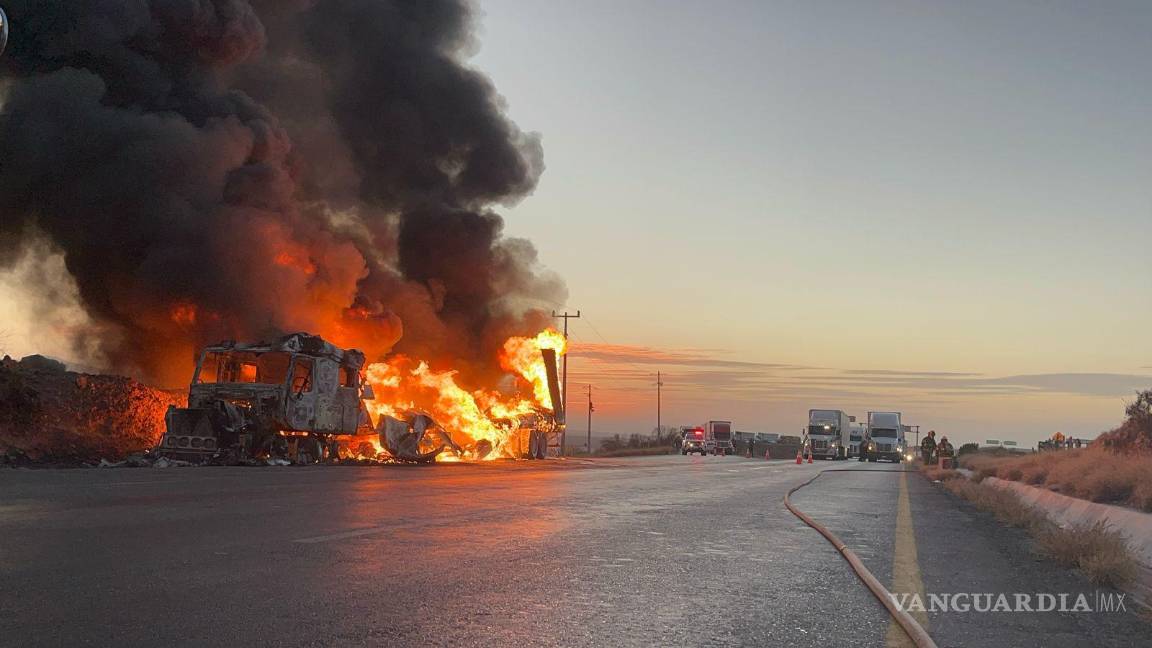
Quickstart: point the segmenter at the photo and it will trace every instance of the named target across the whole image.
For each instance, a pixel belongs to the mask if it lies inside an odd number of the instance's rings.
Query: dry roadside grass
[[[1095,585],[1121,587],[1136,575],[1137,563],[1123,535],[1100,522],[1092,525],[1077,525],[1063,529],[1012,493],[989,485],[961,478],[957,472],[955,476],[941,475],[941,484],[951,492],[969,501],[982,510],[992,513],[1002,523],[1027,530],[1034,538],[1038,552],[1065,566],[1078,569]]]
[[[1152,455],[1141,453],[1125,454],[1095,447],[1077,450],[1052,451],[1023,455],[998,456],[986,454],[969,454],[961,458],[961,465],[973,471],[978,481],[991,476],[1047,488],[1070,496],[1097,502],[1125,505],[1147,512],[1152,512]]]
[[[952,469],[943,469],[936,465],[920,466],[921,472],[930,480],[936,482],[942,482],[953,479],[965,477],[964,475],[956,470]]]

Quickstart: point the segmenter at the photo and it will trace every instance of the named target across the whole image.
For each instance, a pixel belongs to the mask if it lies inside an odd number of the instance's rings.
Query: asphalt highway
[[[889,588],[930,592],[1092,590],[1078,575],[1031,558],[1025,537],[960,504],[916,474],[901,474],[898,466],[833,462],[806,465],[729,457],[674,457],[493,463],[480,465],[30,470],[0,470],[0,646],[358,646],[364,645],[527,646],[904,646],[907,640],[830,544],[784,509],[780,500],[788,489],[829,468],[863,468],[866,472],[827,473],[794,495],[793,501],[840,535]],[[1141,645],[1152,627],[1132,614],[1048,614],[930,613],[922,620],[939,645]]]

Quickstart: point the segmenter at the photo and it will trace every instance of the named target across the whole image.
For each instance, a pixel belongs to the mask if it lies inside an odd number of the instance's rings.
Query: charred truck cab
[[[372,400],[371,388],[361,380],[365,357],[359,350],[343,350],[314,335],[295,333],[270,343],[240,344],[230,341],[205,348],[197,362],[186,408],[170,407],[166,415],[166,432],[158,449],[162,455],[175,459],[203,461],[213,458],[236,461],[259,457],[283,456],[299,463],[310,463],[338,454],[340,442],[348,443],[358,434],[374,434],[363,399]]]
[[[841,410],[826,410],[814,409],[809,411],[808,436],[813,457],[819,457],[827,459],[846,459],[851,447],[851,426],[852,418]]]

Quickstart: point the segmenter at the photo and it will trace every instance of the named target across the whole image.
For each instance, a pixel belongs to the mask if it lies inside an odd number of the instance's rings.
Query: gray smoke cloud
[[[6,0],[13,29],[1,70],[4,95],[0,121],[0,266],[11,266],[29,246],[49,244],[61,253],[94,326],[76,336],[83,349],[97,348],[113,367],[172,385],[185,380],[193,349],[210,340],[267,336],[282,331],[310,329],[377,356],[391,348],[444,366],[451,362],[477,381],[494,371],[495,350],[507,335],[533,333],[547,322],[545,309],[567,297],[562,281],[542,269],[530,242],[506,237],[496,208],[513,204],[532,192],[544,167],[539,137],[522,131],[506,117],[501,98],[488,78],[464,62],[474,47],[472,5],[458,0]]]

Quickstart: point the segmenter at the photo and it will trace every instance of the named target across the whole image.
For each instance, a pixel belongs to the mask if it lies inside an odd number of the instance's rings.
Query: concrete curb
[[[1022,483],[987,476],[982,483],[998,488],[1014,492],[1025,503],[1042,512],[1055,523],[1063,527],[1103,522],[1126,537],[1140,568],[1137,578],[1130,588],[1144,606],[1152,605],[1152,514],[1124,507],[1088,501]],[[964,471],[970,478],[972,473]]]

